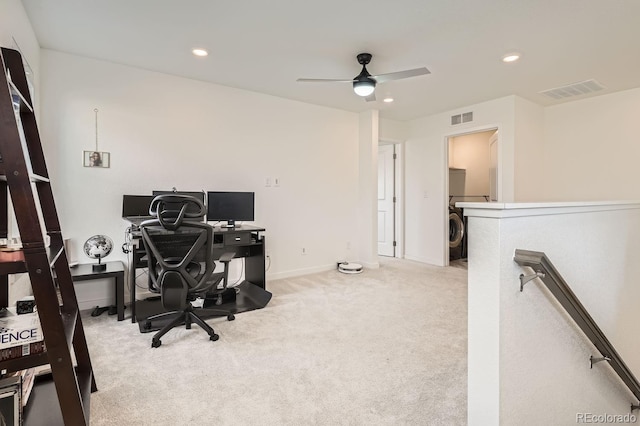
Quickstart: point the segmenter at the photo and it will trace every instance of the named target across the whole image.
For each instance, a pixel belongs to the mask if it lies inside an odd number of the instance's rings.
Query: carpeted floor
[[[164,337],[160,348],[151,349],[151,334],[142,334],[129,319],[118,323],[114,316],[82,316],[99,391],[91,396],[91,425],[461,425],[466,424],[467,350],[467,275],[465,269],[433,267],[403,260],[383,258],[379,270],[368,269],[357,275],[348,275],[333,271],[267,282],[274,297],[265,309],[239,314],[233,323],[217,317],[208,321],[221,337],[213,343],[199,327],[174,329]]]

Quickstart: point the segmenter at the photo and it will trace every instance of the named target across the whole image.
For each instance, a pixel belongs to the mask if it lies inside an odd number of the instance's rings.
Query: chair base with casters
[[[184,323],[186,329],[191,329],[191,324],[195,323],[207,332],[211,341],[217,341],[219,337],[211,326],[204,321],[195,311],[191,302],[200,297],[216,297],[218,306],[222,300],[222,294],[227,288],[229,265],[235,253],[225,253],[218,260],[224,265],[223,272],[212,275],[208,290],[199,294],[191,293],[181,280],[175,280],[177,274],[166,273],[165,280],[160,289],[162,298],[166,300],[162,305],[171,306],[171,300],[178,304],[173,306],[173,310],[148,317],[145,321],[144,328],[151,329],[153,320],[159,319],[170,316],[176,317],[164,326],[153,336],[151,347],[156,348],[162,345],[160,338],[173,328]],[[233,311],[218,308],[212,309],[206,308],[207,314],[213,316],[226,316],[228,321],[236,320]],[[169,263],[173,263],[174,259],[164,259]],[[217,287],[222,282],[223,288]],[[197,270],[199,266],[195,265]]]
[[[216,341],[219,339],[219,335],[215,333],[214,329],[195,313],[193,307],[190,303],[184,310],[180,311],[166,312],[148,317],[145,321],[145,328],[150,329],[153,320],[174,315],[176,317],[163,327],[153,336],[151,345],[152,349],[161,346],[161,337],[175,327],[184,323],[186,329],[191,329],[191,324],[195,323],[203,329],[209,336],[209,340]],[[234,314],[229,311],[223,310],[207,310],[208,313],[215,315],[226,316],[228,321],[236,320]]]

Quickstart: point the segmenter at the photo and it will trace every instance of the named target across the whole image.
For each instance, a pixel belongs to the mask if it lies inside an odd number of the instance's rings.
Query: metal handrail
[[[536,274],[530,276],[520,275],[520,287],[522,292],[524,284],[534,278],[539,278],[551,292],[557,300],[603,356],[602,360],[606,360],[637,399],[640,401],[640,384],[597,324],[544,253],[540,252],[516,249],[514,257],[514,261],[520,265],[532,268]],[[638,409],[638,405],[632,405],[631,410]]]

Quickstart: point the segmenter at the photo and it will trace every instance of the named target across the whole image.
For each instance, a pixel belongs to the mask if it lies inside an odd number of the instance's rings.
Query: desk
[[[115,283],[115,295],[117,311],[117,317],[118,321],[122,321],[124,318],[124,271],[125,271],[123,262],[119,261],[113,261],[109,262],[103,262],[106,267],[105,271],[92,271],[93,264],[81,264],[71,268],[70,269],[73,282],[84,281],[105,278],[114,278]]]
[[[245,264],[245,281],[238,287],[255,289],[248,291],[250,300],[260,300],[256,303],[247,303],[247,307],[239,306],[237,312],[256,308],[256,306],[264,307],[270,298],[270,293],[264,291],[264,295],[253,295],[261,290],[266,290],[265,257],[265,237],[261,234],[266,229],[250,225],[244,225],[234,228],[228,228],[214,227],[214,258],[219,258],[223,253],[233,252],[236,258],[244,258]],[[137,268],[147,268],[146,254],[139,229],[135,229],[130,232],[131,244],[129,263],[129,277],[131,302],[132,322],[136,322],[136,285],[135,281]],[[252,287],[251,284],[259,288]]]

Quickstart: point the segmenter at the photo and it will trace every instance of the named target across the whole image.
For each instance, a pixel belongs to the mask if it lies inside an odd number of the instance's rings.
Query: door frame
[[[404,258],[404,178],[404,144],[400,141],[380,138],[377,145],[394,145],[394,150],[396,157],[394,164],[394,190],[396,201],[394,204],[394,236],[396,243],[394,254],[395,258]]]
[[[444,248],[444,261],[442,265],[449,266],[449,216],[448,210],[449,202],[449,139],[456,137],[485,132],[493,130],[498,132],[497,166],[497,194],[498,202],[502,201],[501,167],[502,168],[501,160],[502,154],[502,144],[500,141],[501,127],[498,123],[491,125],[486,125],[461,129],[457,132],[448,133],[444,137],[444,166],[443,170],[444,194],[444,207],[447,211],[444,215],[442,239]]]

